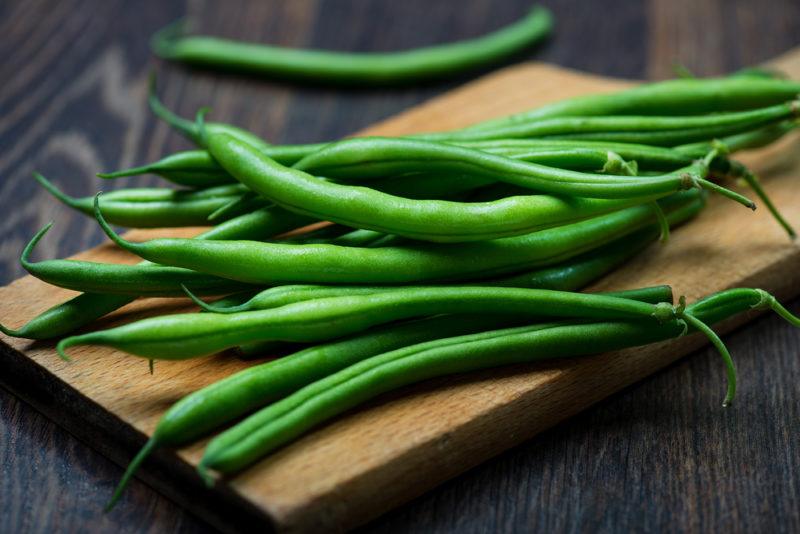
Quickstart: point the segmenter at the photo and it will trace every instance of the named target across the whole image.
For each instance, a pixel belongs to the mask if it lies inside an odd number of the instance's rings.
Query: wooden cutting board
[[[224,530],[246,530],[269,523],[281,530],[299,531],[341,529],[360,524],[489,458],[669,364],[706,343],[702,338],[692,336],[675,341],[578,360],[506,368],[432,381],[384,397],[325,426],[209,491],[192,471],[202,453],[203,443],[180,450],[158,452],[140,473],[146,481]],[[1,337],[3,351],[0,378],[5,385],[116,461],[124,464],[152,431],[160,415],[179,397],[250,365],[227,355],[188,361],[157,363],[155,376],[149,376],[146,362],[105,348],[75,348],[71,364],[58,359],[51,344]],[[713,197],[707,209],[694,221],[675,231],[667,246],[654,245],[622,269],[598,283],[594,289],[623,288],[668,283],[690,299],[733,286],[759,286],[784,299],[800,294],[800,245],[790,242],[765,209],[752,213],[729,201]],[[361,132],[388,135],[458,127],[576,95],[619,90],[634,84],[532,63],[506,68]],[[800,229],[800,138],[793,136],[774,147],[741,157],[761,174],[777,206]],[[15,327],[73,294],[25,276],[0,290],[0,322]],[[134,303],[100,322],[100,328],[144,315],[190,309],[184,300],[153,299]],[[134,263],[136,259],[108,244],[77,255],[77,259]],[[800,78],[800,50],[795,50],[771,63],[794,78]],[[134,240],[169,235],[193,235],[198,229],[131,231]],[[725,331],[751,318],[743,315],[719,327]]]

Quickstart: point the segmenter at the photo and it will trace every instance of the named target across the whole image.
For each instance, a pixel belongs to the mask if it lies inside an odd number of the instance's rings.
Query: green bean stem
[[[674,312],[670,306],[653,305],[616,297],[545,290],[498,287],[425,287],[407,289],[401,292],[377,293],[360,296],[331,297],[295,303],[277,308],[225,315],[187,313],[150,318],[107,330],[89,333],[64,339],[58,345],[58,353],[66,358],[65,349],[78,345],[96,345],[107,346],[152,359],[182,359],[211,354],[246,343],[272,340],[302,342],[320,341],[355,333],[370,327],[394,321],[429,315],[453,313],[477,313],[522,316],[540,316],[545,308],[549,316],[577,318],[647,318],[658,323],[670,320]]]

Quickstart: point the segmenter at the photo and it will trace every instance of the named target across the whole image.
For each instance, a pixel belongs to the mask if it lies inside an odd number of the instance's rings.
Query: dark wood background
[[[458,85],[462,80],[400,90],[354,91],[302,87],[192,71],[155,61],[146,41],[155,30],[186,13],[202,32],[289,45],[354,50],[389,50],[475,36],[523,15],[531,0],[338,0],[246,1],[2,0],[0,10],[0,283],[22,275],[17,258],[27,239],[50,218],[58,222],[38,251],[41,257],[66,256],[103,241],[95,222],[55,204],[30,178],[31,171],[39,170],[72,194],[90,194],[101,186],[94,172],[147,162],[188,145],[147,113],[144,101],[147,72],[158,68],[163,98],[187,116],[203,105],[213,105],[213,118],[238,123],[276,142],[309,142],[342,136]],[[722,411],[718,406],[724,371],[712,351],[701,352],[366,526],[365,531],[483,532],[492,531],[665,531],[800,532],[800,357],[800,333],[771,316],[757,321],[726,339],[739,364],[743,388],[758,392],[750,403]],[[719,74],[762,61],[800,44],[800,3],[796,0],[548,0],[558,20],[556,35],[544,46],[521,55],[599,74],[632,78],[665,78],[678,63],[701,75]],[[122,470],[5,390],[0,389],[0,532],[101,531],[134,532],[205,532],[213,529],[143,484],[135,481],[119,506],[109,515],[100,511]],[[135,184],[155,184],[146,177]],[[800,312],[800,300],[789,307]]]

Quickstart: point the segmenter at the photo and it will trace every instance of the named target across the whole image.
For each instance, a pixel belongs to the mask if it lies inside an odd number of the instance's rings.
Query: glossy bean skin
[[[386,85],[412,82],[451,76],[492,64],[541,40],[549,33],[552,26],[552,18],[548,10],[537,7],[517,22],[481,37],[470,40],[397,52],[379,53],[353,53],[295,49],[202,36],[183,36],[173,27],[165,29],[154,37],[153,48],[156,54],[164,58],[196,65],[243,72],[284,79],[351,85]]]
[[[238,183],[230,185],[196,191],[184,191],[156,188],[124,189],[111,192],[105,196],[108,219],[111,223],[125,227],[148,228],[196,226],[207,225],[210,215],[223,206],[240,196],[245,191]],[[42,175],[34,173],[36,180],[56,198],[72,208],[89,215],[93,213],[93,197],[75,198],[67,195],[58,189]],[[229,212],[227,218],[242,214],[237,212]]]
[[[66,348],[78,345],[94,345],[107,346],[151,359],[183,359],[211,354],[247,343],[265,341],[315,342],[353,334],[371,327],[394,321],[430,315],[474,313],[520,317],[539,317],[546,308],[548,316],[578,318],[638,318],[658,322],[669,320],[675,312],[670,306],[654,305],[617,297],[546,290],[497,287],[426,287],[407,289],[401,292],[375,293],[367,295],[324,298],[290,304],[277,308],[226,315],[187,313],[150,318],[103,331],[89,333],[64,339],[57,346],[62,357]]]
[[[701,161],[679,171],[658,177],[605,176],[571,172],[525,163],[527,174],[496,174],[503,181],[534,188],[553,194],[583,194],[591,198],[576,197],[570,198],[548,195],[520,195],[483,203],[457,203],[437,200],[413,201],[367,188],[330,183],[299,170],[285,167],[271,160],[237,139],[226,135],[214,135],[209,138],[209,150],[222,166],[246,186],[286,209],[349,226],[389,233],[426,241],[445,242],[477,241],[521,234],[565,224],[599,214],[650,201],[697,184],[710,185],[703,177],[709,173],[705,163]],[[498,158],[488,154],[467,150],[486,158]],[[506,158],[499,159],[522,164]]]
[[[679,79],[647,84],[624,91],[607,94],[582,96],[560,101],[528,111],[479,123],[467,129],[489,129],[502,128],[556,117],[616,115],[692,115],[749,110],[775,105],[794,99],[800,92],[800,83],[795,81],[772,79],[758,79],[743,77],[728,77],[703,79]]]
[[[649,225],[655,220],[651,206],[637,206],[584,221],[520,236],[489,241],[447,245],[413,244],[375,248],[338,247],[333,245],[292,245],[246,241],[205,241],[201,244],[188,239],[157,239],[142,243],[131,243],[116,235],[97,212],[99,222],[106,232],[118,245],[143,258],[160,264],[187,268],[233,280],[256,284],[303,283],[366,284],[385,285],[455,281],[495,277],[561,262]],[[666,213],[681,219],[697,212],[703,204],[700,192],[693,190],[662,200],[661,204]]]
[[[546,359],[581,356],[647,344],[682,336],[686,328],[679,318],[655,325],[639,321],[562,322],[518,327],[426,342],[409,346],[363,360],[317,381],[257,412],[215,438],[209,444],[199,467],[201,474],[209,469],[225,474],[235,473],[277,448],[291,441],[327,420],[385,392],[434,377],[506,365],[525,363]],[[795,326],[800,327],[800,319],[792,316],[769,295],[760,290],[736,289],[714,295],[686,309],[686,315],[704,323],[714,323],[754,307],[770,307]]]
[[[54,339],[70,333],[134,301],[136,296],[92,293],[83,293],[47,310],[15,330],[0,324],[0,331],[11,336],[39,340]],[[287,217],[287,211],[266,208],[227,221],[195,237],[197,240],[210,239],[219,241],[229,239],[263,239],[312,222],[305,218],[293,216]],[[129,277],[127,266],[118,265],[120,278],[112,281],[112,285],[125,282]]]

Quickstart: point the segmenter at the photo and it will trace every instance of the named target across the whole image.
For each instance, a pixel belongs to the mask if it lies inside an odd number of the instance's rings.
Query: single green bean
[[[155,53],[163,58],[191,64],[294,80],[353,85],[381,85],[405,83],[451,76],[499,62],[543,39],[552,29],[552,17],[547,9],[536,7],[526,16],[512,24],[476,39],[398,52],[378,53],[351,53],[317,50],[292,49],[253,43],[246,43],[205,36],[182,36],[182,24],[166,28],[154,36],[152,46]]]
[[[659,230],[655,227],[646,228],[597,250],[593,250],[560,265],[495,279],[476,281],[466,285],[485,287],[506,287],[546,289],[568,291],[580,288],[637,253],[656,238]],[[332,286],[310,285],[285,285],[266,289],[254,295],[248,300],[234,306],[218,302],[208,304],[199,299],[193,292],[186,289],[187,295],[202,309],[210,312],[227,314],[275,308],[298,302],[331,297],[365,295],[395,291],[404,291],[415,286]],[[638,292],[635,300],[642,300]]]
[[[196,191],[179,191],[161,188],[124,189],[111,192],[104,196],[104,205],[110,222],[121,226],[143,228],[199,226],[208,224],[208,216],[240,196],[244,190],[239,183],[215,188]],[[93,197],[75,198],[65,194],[39,173],[34,173],[34,177],[46,190],[63,203],[85,214],[93,214]],[[227,217],[235,216],[242,213],[230,212]]]
[[[703,136],[707,139],[738,133],[797,117],[800,110],[797,100],[748,111],[719,113],[699,116],[613,116],[559,117],[509,125],[504,127],[471,129],[461,131],[414,135],[413,138],[451,142],[455,140],[472,141],[499,139],[543,137],[550,138],[600,140],[670,146],[668,140]]]
[[[136,297],[149,296],[158,296],[162,297],[179,296],[183,293],[181,285],[188,284],[198,293],[206,295],[219,295],[247,289],[249,285],[181,268],[144,264],[134,265],[112,264],[75,260],[47,260],[34,263],[30,261],[30,256],[38,243],[51,228],[53,223],[49,223],[36,234],[25,248],[20,259],[21,264],[28,273],[41,280],[59,287],[89,293],[93,292]]]
[[[609,177],[599,177],[586,173],[564,173],[550,167],[566,170],[577,168],[597,170],[618,164],[619,155],[611,151],[573,148],[568,150],[554,149],[529,152],[531,161],[523,161],[477,149],[435,142],[400,138],[362,137],[335,142],[292,165],[294,169],[340,181],[352,182],[372,178],[396,176],[414,172],[437,173],[457,173],[500,181],[512,181],[524,185],[528,183],[509,179],[510,174],[524,177],[583,182],[596,181],[608,181]],[[626,169],[623,162],[621,174],[629,176],[636,174]]]
[[[615,93],[583,96],[563,100],[528,111],[487,121],[474,125],[468,129],[495,129],[557,117],[583,116],[638,115],[693,115],[748,110],[774,105],[794,99],[800,92],[800,83],[795,81],[771,79],[759,79],[743,77],[728,77],[724,78],[670,80],[643,85],[624,91]]]
[[[661,322],[669,321],[675,313],[671,306],[654,305],[617,297],[546,290],[497,287],[424,287],[407,289],[401,292],[375,293],[367,295],[324,298],[290,304],[277,308],[225,315],[188,313],[149,318],[114,328],[67,338],[58,343],[58,353],[66,358],[65,349],[78,345],[93,345],[106,346],[151,359],[184,359],[211,354],[246,343],[271,340],[301,342],[313,342],[345,336],[388,322],[429,315],[461,313],[478,313],[521,317],[541,316],[544,308],[548,316],[575,318],[638,318]]]
[[[341,247],[333,245],[298,245],[241,241],[205,241],[201,244],[196,241],[184,239],[156,239],[142,243],[131,243],[116,235],[102,218],[99,208],[96,213],[99,223],[109,237],[122,247],[143,258],[160,264],[187,268],[233,280],[255,284],[272,285],[279,283],[393,284],[454,281],[493,277],[560,262],[628,234],[652,223],[655,215],[651,206],[638,206],[583,221],[516,237],[454,245],[410,244],[401,246],[374,248]],[[702,205],[699,191],[691,190],[660,201],[666,212],[696,212]]]

